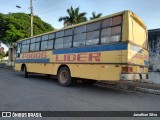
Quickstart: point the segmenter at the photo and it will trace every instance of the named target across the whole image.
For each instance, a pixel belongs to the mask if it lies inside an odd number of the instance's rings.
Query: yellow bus
[[[31,38],[24,39],[17,42],[17,47],[15,65],[15,70],[24,71],[24,77],[28,77],[28,73],[37,73],[51,75],[57,75],[59,84],[65,86],[69,86],[73,84],[76,80],[76,78],[88,80],[91,83],[98,80],[118,81],[123,80],[137,80],[148,79],[148,45],[147,32],[146,27],[143,21],[136,15],[131,11],[123,11],[118,13],[81,23],[77,25],[71,26],[58,30],[50,32],[35,36]]]

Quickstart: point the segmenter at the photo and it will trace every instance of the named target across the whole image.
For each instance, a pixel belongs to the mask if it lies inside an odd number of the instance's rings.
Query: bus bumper
[[[121,74],[121,80],[141,80],[148,79],[148,74],[142,74],[144,73],[140,74]]]

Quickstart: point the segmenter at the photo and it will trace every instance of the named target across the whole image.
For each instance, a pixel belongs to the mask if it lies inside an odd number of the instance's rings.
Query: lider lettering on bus
[[[59,62],[64,62],[62,61],[69,62],[73,62],[77,61],[81,62],[94,61],[98,61],[96,62],[100,61],[101,53],[81,53],[77,54],[66,54],[59,56],[61,55],[56,55],[56,61]]]
[[[24,54],[23,53],[22,58],[32,59],[37,58],[46,58],[47,57],[47,53],[45,52],[38,52],[36,53],[30,53]]]

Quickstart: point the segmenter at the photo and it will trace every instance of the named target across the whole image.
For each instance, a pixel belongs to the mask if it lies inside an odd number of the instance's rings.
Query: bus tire
[[[67,87],[73,85],[74,83],[74,81],[72,77],[71,76],[70,71],[68,67],[64,67],[60,68],[60,70],[58,72],[58,83],[63,86]]]
[[[25,65],[23,70],[24,74],[24,78],[28,78],[28,76],[27,67]]]

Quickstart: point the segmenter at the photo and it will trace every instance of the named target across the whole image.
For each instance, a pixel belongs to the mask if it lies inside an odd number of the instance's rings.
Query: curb
[[[158,95],[160,95],[160,90],[150,89],[141,87],[137,87],[132,85],[125,85],[117,84],[113,83],[115,84],[100,82],[99,82],[94,85],[102,87],[107,87],[117,89],[127,90],[132,91],[140,92],[144,93],[148,93]]]
[[[135,91],[146,93],[149,93],[157,95],[160,95],[160,90],[149,89],[145,88],[137,87],[136,86]]]

